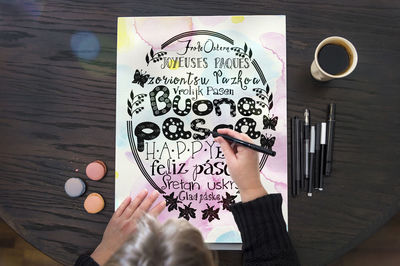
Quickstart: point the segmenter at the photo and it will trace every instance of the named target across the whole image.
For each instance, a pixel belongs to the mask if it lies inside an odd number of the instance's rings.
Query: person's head
[[[107,264],[108,266],[123,265],[146,266],[216,266],[211,251],[210,251],[204,242],[200,231],[193,226],[187,221],[182,219],[176,220],[169,220],[163,224],[159,222],[151,216],[147,215],[141,221],[138,225],[136,232],[133,237],[124,244],[112,257]]]

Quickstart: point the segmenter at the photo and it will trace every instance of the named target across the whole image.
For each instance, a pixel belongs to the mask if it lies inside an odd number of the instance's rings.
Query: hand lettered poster
[[[231,203],[240,201],[240,194],[230,176],[220,145],[214,141],[210,131],[225,127],[247,134],[257,144],[276,151],[275,157],[259,154],[259,166],[262,183],[269,193],[281,193],[284,199],[282,207],[283,215],[287,222],[287,137],[286,114],[286,35],[285,16],[206,16],[202,17],[122,17],[118,19],[117,56],[116,152],[115,208],[119,206],[127,195],[134,196],[145,188],[159,191],[168,206],[159,217],[161,221],[171,218],[186,219],[199,229],[208,243],[241,243],[241,237],[229,208]]]

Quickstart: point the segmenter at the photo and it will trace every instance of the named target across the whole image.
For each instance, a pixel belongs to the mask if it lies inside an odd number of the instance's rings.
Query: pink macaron
[[[86,175],[92,180],[98,181],[104,177],[107,171],[107,167],[106,167],[105,163],[99,160],[97,160],[87,165],[86,170]]]

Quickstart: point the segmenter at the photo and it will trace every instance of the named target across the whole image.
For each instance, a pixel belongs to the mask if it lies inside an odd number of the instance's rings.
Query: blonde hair
[[[151,216],[147,215],[139,222],[136,232],[133,237],[124,244],[112,257],[106,265],[111,266],[121,265],[144,266],[216,266],[211,252],[207,247],[204,242],[200,231],[193,226],[188,221],[181,219],[169,220],[163,224],[159,222]]]

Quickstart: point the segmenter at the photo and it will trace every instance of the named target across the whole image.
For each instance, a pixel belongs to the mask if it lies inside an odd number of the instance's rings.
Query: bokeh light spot
[[[100,50],[100,43],[96,35],[90,32],[79,32],[72,35],[71,38],[70,42],[71,48],[76,56],[79,58],[87,60],[91,60],[95,59],[98,55]]]

